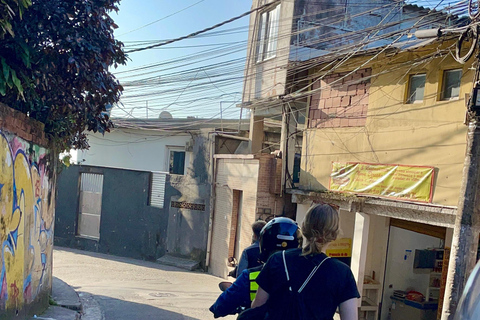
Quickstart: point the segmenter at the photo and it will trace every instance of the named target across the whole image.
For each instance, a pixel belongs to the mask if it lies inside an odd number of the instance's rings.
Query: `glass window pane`
[[[426,79],[426,75],[424,74],[420,74],[422,75],[412,75],[410,78],[409,89],[408,100],[407,98],[408,103],[420,102],[423,101],[424,97],[424,91]]]
[[[258,62],[262,61],[264,57],[263,57],[265,41],[267,22],[267,13],[263,13],[260,17],[260,26],[258,31],[257,44],[257,55],[256,53],[257,58],[256,61]]]
[[[172,174],[177,174],[182,175],[184,174],[185,160],[185,152],[181,151],[171,151],[170,154],[169,169],[169,173]]]
[[[462,70],[458,69],[459,70],[449,70],[444,72],[443,86],[442,95],[442,100],[446,100],[458,97],[459,96],[461,79],[462,74]]]
[[[269,12],[268,30],[267,49],[266,47],[265,59],[267,59],[276,56],[277,42],[278,28],[279,20],[280,6],[277,6],[275,9]]]

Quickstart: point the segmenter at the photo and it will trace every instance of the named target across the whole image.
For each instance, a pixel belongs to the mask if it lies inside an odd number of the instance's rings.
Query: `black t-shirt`
[[[307,319],[332,320],[337,308],[341,303],[353,298],[360,298],[353,274],[348,266],[341,262],[335,259],[327,259],[319,268],[302,292],[301,295],[309,315]],[[277,252],[269,258],[263,269],[256,280],[260,287],[266,291],[270,296],[268,302],[271,313],[270,319],[278,318],[282,313],[283,304],[282,301],[288,290],[287,280],[281,252]],[[316,265],[326,258],[324,253],[313,256],[301,256],[301,249],[293,249],[285,251],[285,256],[289,273],[292,290],[296,292],[302,285]]]

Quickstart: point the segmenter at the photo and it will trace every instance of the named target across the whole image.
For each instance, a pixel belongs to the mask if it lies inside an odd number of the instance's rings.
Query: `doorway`
[[[436,319],[439,295],[446,228],[417,223],[403,220],[391,219],[389,230],[387,253],[380,320],[410,319],[411,320]],[[418,292],[418,300],[424,299],[423,303],[413,304],[410,300],[405,299],[408,293],[412,293],[411,298],[414,292]]]

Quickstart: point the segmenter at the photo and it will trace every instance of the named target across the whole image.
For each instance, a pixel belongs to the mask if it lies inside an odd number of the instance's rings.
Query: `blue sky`
[[[125,43],[127,52],[131,47],[133,41],[145,41],[170,39],[180,37],[211,26],[250,10],[252,0],[182,0],[178,1],[166,0],[122,0],[120,4],[120,10],[118,14],[112,13],[111,16],[119,27],[115,33],[116,38]],[[125,79],[122,72],[143,66],[193,54],[200,51],[215,47],[183,48],[187,46],[203,46],[217,43],[246,42],[248,33],[245,28],[236,33],[223,36],[207,37],[185,40],[165,46],[160,49],[154,49],[129,54],[130,60],[126,66],[122,66],[114,71],[121,82],[135,80],[131,78]],[[135,117],[146,117],[145,105],[149,105],[149,117],[157,117],[159,112],[166,106],[159,102],[159,97],[150,97],[131,99],[124,98],[126,111],[130,111],[135,108],[132,113]],[[192,107],[186,112],[182,112],[182,107],[174,104],[167,109],[176,117],[184,117],[190,115],[201,117],[214,117],[219,109],[219,101],[213,102],[200,103],[198,108]],[[241,27],[248,27],[248,16],[217,30]],[[242,50],[237,53],[217,61],[245,57],[246,50]],[[226,114],[234,118],[238,116],[235,107],[231,107]],[[226,97],[222,100],[233,101],[240,99],[240,95]],[[112,114],[118,116],[127,116],[124,111],[117,109]],[[123,96],[127,97],[131,91],[127,86]],[[241,91],[241,81],[237,88],[228,92]],[[166,19],[142,28],[141,27],[160,19]],[[216,60],[204,61],[204,65],[213,64]],[[179,92],[177,101],[181,101],[183,97]],[[152,70],[152,75],[160,75],[161,72],[156,73]],[[128,75],[139,74],[136,70]],[[190,67],[186,61],[184,69]],[[147,77],[139,76],[136,80]],[[188,90],[188,83],[183,86]],[[184,9],[181,13],[173,14]],[[193,67],[201,65],[197,63]],[[214,91],[208,93],[214,95]],[[222,106],[228,106],[224,102]]]

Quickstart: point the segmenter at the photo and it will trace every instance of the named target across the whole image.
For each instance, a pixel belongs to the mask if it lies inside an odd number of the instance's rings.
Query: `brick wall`
[[[259,172],[258,181],[257,204],[257,214],[255,218],[265,220],[274,215],[281,215],[282,213],[284,201],[282,197],[280,197],[281,187],[281,173],[282,163],[281,159],[277,159],[274,155],[270,155],[264,154],[259,157]]]
[[[0,129],[14,134],[18,137],[23,139],[29,142],[45,147],[48,145],[48,141],[45,136],[43,124],[30,118],[25,114],[9,107],[4,104],[0,103]]]
[[[309,128],[351,127],[365,126],[366,121],[370,83],[371,69],[361,69],[346,77],[347,73],[339,73],[325,76],[322,80],[315,81],[312,85],[312,90],[323,88],[311,97],[309,109]]]

